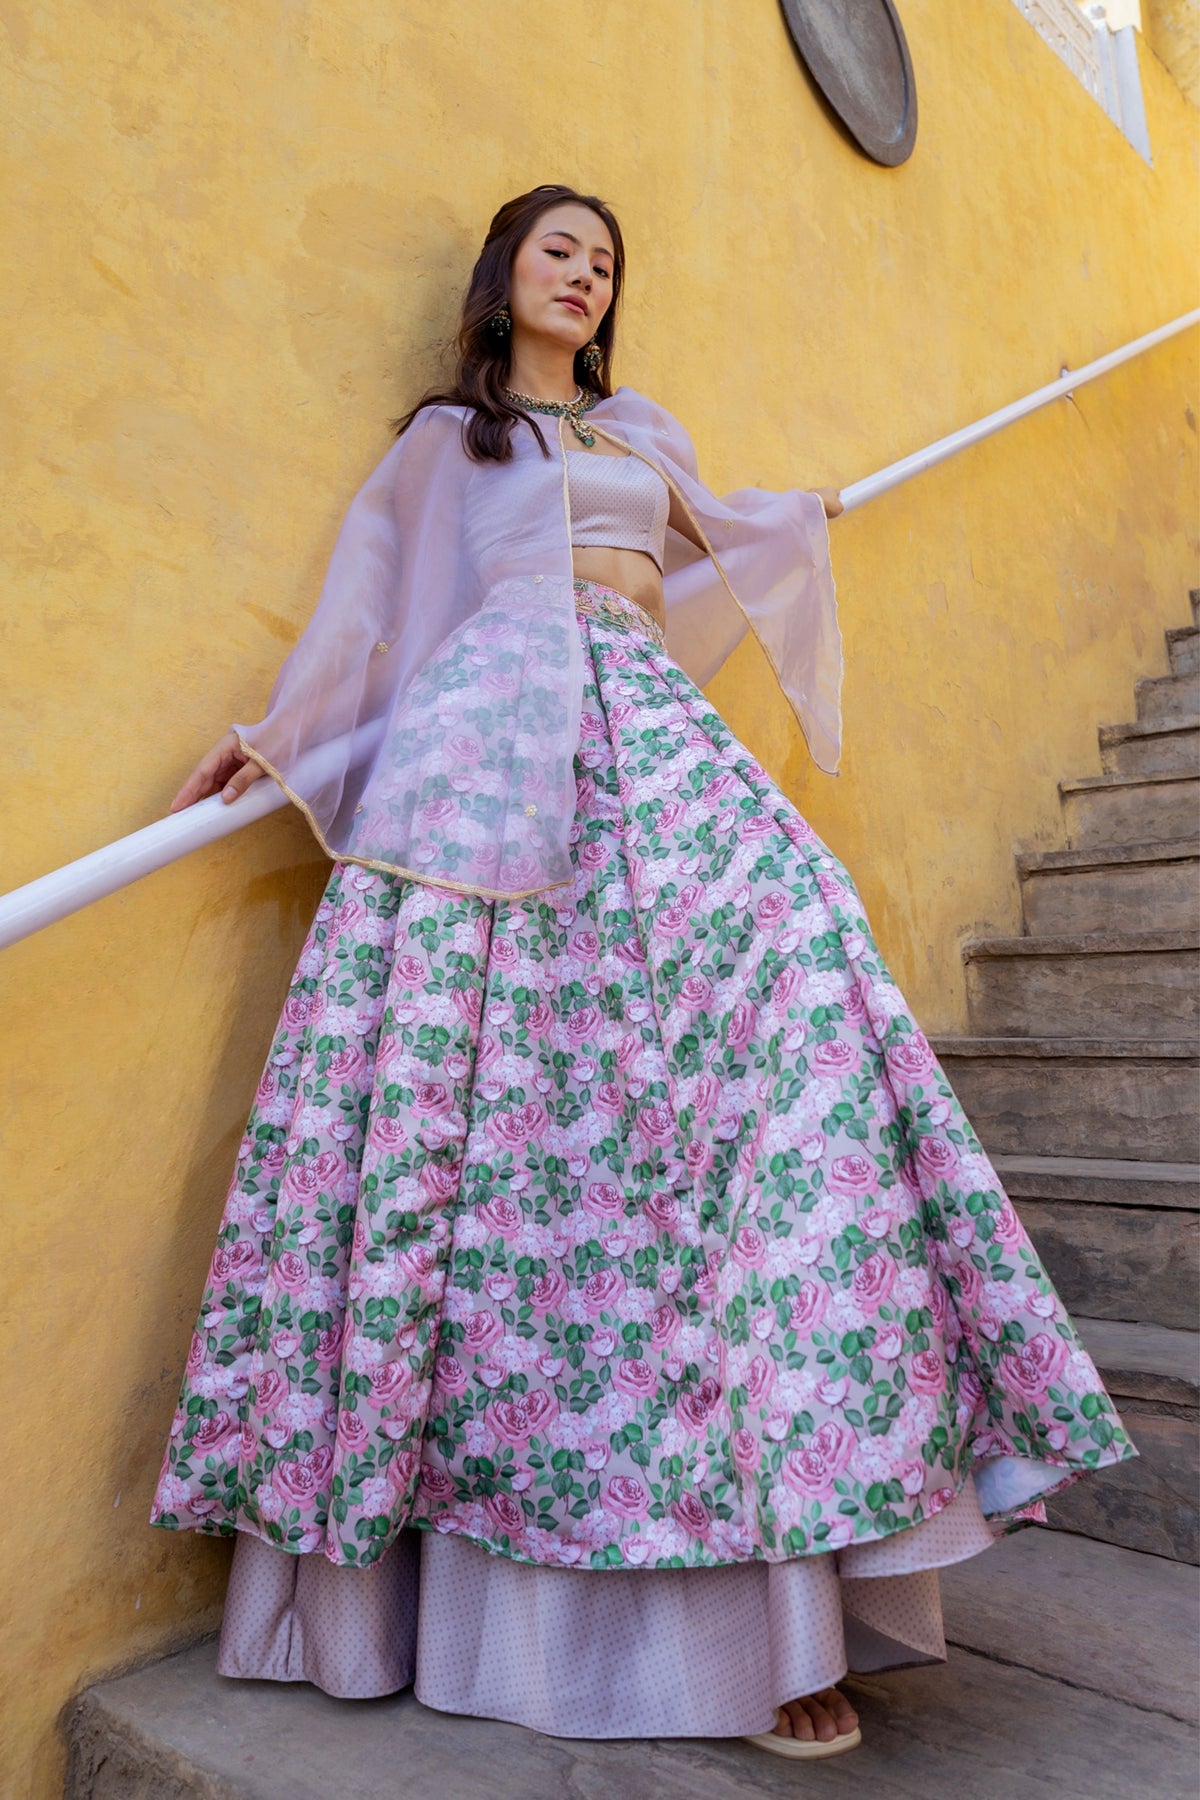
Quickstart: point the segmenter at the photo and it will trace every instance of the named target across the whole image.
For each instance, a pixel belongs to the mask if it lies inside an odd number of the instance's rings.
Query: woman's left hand
[[[822,501],[827,519],[836,518],[844,509],[843,504],[840,498],[838,489],[831,487],[823,487],[812,490],[818,495]]]

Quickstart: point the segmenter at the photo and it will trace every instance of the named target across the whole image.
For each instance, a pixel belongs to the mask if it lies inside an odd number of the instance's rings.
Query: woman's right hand
[[[170,805],[169,812],[174,813],[220,791],[223,802],[230,803],[236,799],[266,772],[241,749],[236,732],[230,730],[198,764],[181,788]]]

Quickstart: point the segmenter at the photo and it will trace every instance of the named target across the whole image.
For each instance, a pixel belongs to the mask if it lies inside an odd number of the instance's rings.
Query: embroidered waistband
[[[659,623],[649,611],[627,596],[596,581],[584,578],[574,578],[573,583],[576,612],[591,616],[598,616],[608,622],[639,630],[650,636],[659,647],[665,649],[665,634]]]

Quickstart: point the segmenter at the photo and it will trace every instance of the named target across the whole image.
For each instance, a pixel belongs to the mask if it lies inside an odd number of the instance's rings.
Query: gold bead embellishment
[[[537,814],[537,805],[531,804],[525,807],[525,815],[531,817]]]
[[[378,641],[375,646],[375,651],[378,653],[385,653],[389,648],[389,643],[382,641]]]

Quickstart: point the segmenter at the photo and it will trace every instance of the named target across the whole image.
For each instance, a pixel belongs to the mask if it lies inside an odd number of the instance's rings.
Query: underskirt
[[[518,901],[490,901],[338,862],[297,963],[232,1174],[150,1516],[161,1529],[250,1535],[305,1562],[304,1582],[391,1562],[398,1583],[409,1529],[433,1533],[432,1562],[477,1553],[576,1581],[654,1582],[641,1593],[714,1592],[720,1580],[757,1600],[934,1529],[970,1483],[994,1530],[1039,1518],[1045,1494],[1135,1452],[1098,1374],[926,1037],[883,959],[852,876],[669,656],[653,623],[623,595],[577,583],[585,666],[570,885]],[[522,1569],[488,1575],[514,1592]]]
[[[945,1658],[937,1569],[979,1553],[994,1541],[969,1478],[954,1502],[928,1522],[882,1542],[774,1564],[744,1563],[717,1568],[598,1572],[520,1564],[456,1534],[406,1528],[381,1561],[366,1569],[338,1568],[322,1556],[294,1557],[249,1534],[238,1535],[215,1666],[224,1677],[310,1683],[340,1699],[378,1698],[412,1685],[418,1702],[440,1711],[501,1720],[563,1738],[725,1737],[770,1730],[782,1702],[825,1689],[846,1675],[942,1662]]]

